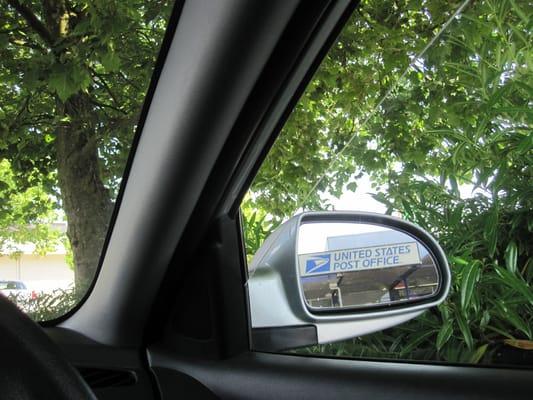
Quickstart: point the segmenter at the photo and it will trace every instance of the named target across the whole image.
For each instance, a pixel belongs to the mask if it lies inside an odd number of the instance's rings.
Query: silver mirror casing
[[[357,212],[308,212],[297,215],[283,224],[267,238],[252,260],[249,271],[248,287],[252,330],[252,347],[257,350],[275,351],[309,345],[327,343],[364,335],[398,325],[419,315],[425,310],[441,303],[446,297],[450,289],[451,276],[446,257],[438,243],[426,232],[415,225],[401,219],[380,214]],[[425,246],[432,256],[439,271],[440,281],[438,290],[431,298],[404,304],[389,305],[384,307],[362,309],[318,311],[312,310],[307,306],[301,285],[298,269],[298,255],[297,250],[299,229],[302,223],[349,222],[356,224],[370,224],[390,228],[405,233]]]

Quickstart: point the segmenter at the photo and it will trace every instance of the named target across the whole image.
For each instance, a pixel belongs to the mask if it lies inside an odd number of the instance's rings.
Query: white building
[[[18,280],[23,281],[30,290],[45,291],[50,291],[58,288],[65,289],[74,284],[74,270],[66,263],[66,250],[62,245],[58,246],[54,251],[41,256],[35,253],[35,245],[28,243],[24,244],[15,244],[11,246],[16,248],[16,254],[0,254],[0,280]],[[54,227],[63,232],[66,232],[66,223],[55,223]]]

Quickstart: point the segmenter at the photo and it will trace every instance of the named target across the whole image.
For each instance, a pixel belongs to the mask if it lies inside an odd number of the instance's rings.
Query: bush
[[[45,293],[41,292],[34,296],[30,296],[18,294],[13,294],[7,297],[12,301],[34,321],[44,321],[56,319],[64,315],[74,307],[80,300],[80,293],[72,289],[56,289],[51,292]]]

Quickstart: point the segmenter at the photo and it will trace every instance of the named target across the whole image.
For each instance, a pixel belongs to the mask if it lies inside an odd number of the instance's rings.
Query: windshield
[[[16,302],[37,319],[51,319],[59,316],[78,302],[94,279],[125,169],[141,110],[172,7],[172,1],[69,1],[60,2],[10,1],[2,3],[0,25],[0,278],[21,280],[38,294],[31,299],[31,304]]]

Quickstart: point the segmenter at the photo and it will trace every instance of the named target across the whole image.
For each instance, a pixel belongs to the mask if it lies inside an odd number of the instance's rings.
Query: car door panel
[[[283,354],[274,354],[249,352],[227,360],[213,361],[169,357],[167,350],[154,348],[150,352],[151,366],[157,378],[162,377],[159,383],[163,399],[177,398],[184,388],[173,384],[173,376],[187,375],[193,380],[223,399],[371,399],[380,400],[403,399],[436,399],[531,399],[529,383],[533,376],[533,371],[524,370],[462,366],[337,359],[332,359]],[[197,390],[197,386],[189,385],[190,390]]]

